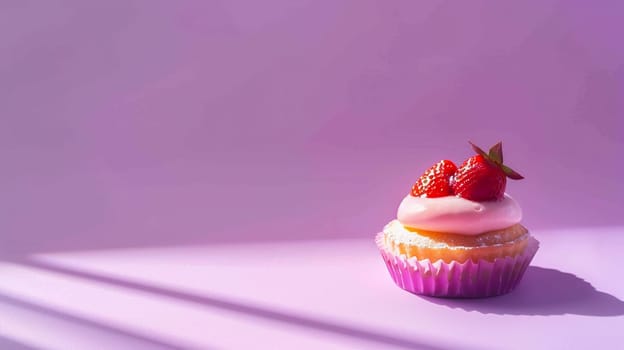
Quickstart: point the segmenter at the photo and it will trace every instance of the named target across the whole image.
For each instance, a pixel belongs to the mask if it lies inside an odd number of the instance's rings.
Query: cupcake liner
[[[376,242],[390,274],[395,283],[401,288],[416,294],[437,297],[460,298],[474,298],[494,296],[505,294],[513,290],[519,282],[539,247],[539,243],[535,238],[530,237],[526,248],[520,255],[497,258],[493,261],[483,260],[468,260],[462,264],[456,261],[448,263],[441,260],[432,262],[428,259],[419,260],[414,257],[408,258],[404,255],[396,255],[384,248],[383,233],[379,233],[376,238]]]

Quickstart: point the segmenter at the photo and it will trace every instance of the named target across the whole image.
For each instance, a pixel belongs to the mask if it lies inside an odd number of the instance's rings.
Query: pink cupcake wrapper
[[[414,257],[408,258],[404,255],[397,256],[385,248],[383,238],[383,233],[379,233],[375,239],[390,274],[395,283],[401,288],[415,294],[438,297],[461,298],[474,298],[501,295],[512,291],[518,284],[539,247],[539,242],[531,236],[526,247],[522,254],[512,257],[496,258],[493,262],[481,259],[475,262],[471,260],[461,263],[454,261],[447,263],[441,260],[432,262],[428,259],[419,260]]]

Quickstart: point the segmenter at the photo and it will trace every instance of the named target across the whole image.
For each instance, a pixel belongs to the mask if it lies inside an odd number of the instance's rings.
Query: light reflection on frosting
[[[520,222],[522,215],[522,210],[516,201],[510,196],[505,194],[504,199],[497,201],[477,202],[454,196],[431,198],[414,197],[409,195],[404,198],[398,208],[397,219],[405,226],[424,230],[469,235],[476,235],[490,231],[506,228]]]

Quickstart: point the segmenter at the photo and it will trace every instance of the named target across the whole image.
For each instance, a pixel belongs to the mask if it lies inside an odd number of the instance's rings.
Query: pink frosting
[[[454,196],[431,198],[414,197],[409,195],[403,199],[398,209],[397,218],[404,226],[430,231],[445,232],[468,235],[476,235],[490,231],[506,228],[520,222],[522,215],[522,210],[516,201],[507,194],[499,201],[477,202]]]

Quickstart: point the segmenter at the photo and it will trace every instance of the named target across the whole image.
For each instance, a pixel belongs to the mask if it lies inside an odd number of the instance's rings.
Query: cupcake
[[[471,143],[472,147],[477,154],[464,161],[459,167],[449,160],[442,160],[427,170],[414,184],[411,191],[400,203],[396,219],[387,224],[376,237],[376,242],[393,280],[401,288],[415,294],[438,297],[471,298],[494,296],[511,292],[520,281],[527,267],[538,249],[539,244],[520,223],[522,216],[521,208],[515,200],[505,192],[507,178],[518,180],[524,178],[503,163],[502,143],[495,144],[487,153]]]

